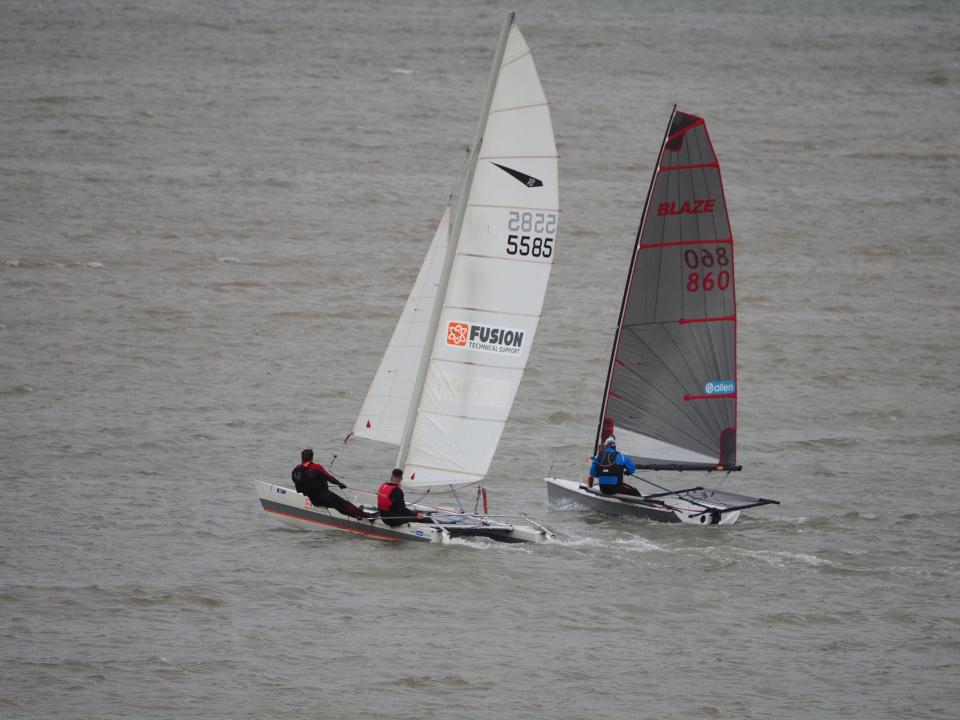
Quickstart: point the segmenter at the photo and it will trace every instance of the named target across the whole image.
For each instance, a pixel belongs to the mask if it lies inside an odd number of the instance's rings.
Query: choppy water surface
[[[0,6],[0,619],[0,717],[91,717],[943,718],[955,715],[960,696],[958,433],[957,215],[960,12],[953,3],[520,2],[516,8],[549,96],[561,158],[561,224],[555,268],[532,358],[491,473],[491,511],[524,511],[557,530],[556,546],[395,546],[281,529],[257,507],[254,478],[284,479],[307,443],[352,485],[373,489],[393,464],[392,449],[339,441],[348,432],[459,169],[480,105],[505,3],[18,2]],[[734,527],[698,529],[602,518],[546,504],[542,475],[582,476],[629,253],[662,132],[673,103],[706,117],[721,162],[738,252],[741,472],[725,488],[782,499],[782,506],[751,511]]]

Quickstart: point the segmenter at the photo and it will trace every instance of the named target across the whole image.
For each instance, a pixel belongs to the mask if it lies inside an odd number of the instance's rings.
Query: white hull
[[[571,502],[597,512],[614,515],[637,517],[662,522],[701,525],[733,525],[742,513],[739,509],[729,510],[744,504],[754,504],[755,498],[729,493],[703,489],[643,500],[634,496],[621,495],[607,496],[578,482],[554,478],[546,478],[549,502]]]
[[[264,511],[285,525],[302,530],[336,531],[388,541],[401,541],[447,543],[454,538],[480,537],[506,543],[545,543],[556,539],[552,532],[543,527],[500,522],[485,517],[453,514],[436,514],[437,522],[413,522],[391,527],[378,518],[359,520],[346,516],[331,508],[314,507],[308,498],[293,489],[262,481],[256,481],[257,492]]]

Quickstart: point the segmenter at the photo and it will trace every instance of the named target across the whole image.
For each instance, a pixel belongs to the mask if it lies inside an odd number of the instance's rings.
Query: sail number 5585
[[[508,231],[513,231],[507,235],[506,246],[506,253],[510,255],[529,256],[541,258],[550,258],[553,251],[554,236],[557,224],[557,215],[553,213],[518,211],[509,211]]]

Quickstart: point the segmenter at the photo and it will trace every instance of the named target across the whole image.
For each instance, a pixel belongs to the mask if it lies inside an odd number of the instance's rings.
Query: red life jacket
[[[392,501],[391,497],[393,492],[398,486],[397,484],[387,482],[383,482],[379,488],[377,493],[378,499],[378,509],[381,513],[386,512],[390,512],[392,508]]]

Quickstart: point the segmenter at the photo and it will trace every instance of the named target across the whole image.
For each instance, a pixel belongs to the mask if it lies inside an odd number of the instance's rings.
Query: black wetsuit
[[[393,486],[389,493],[390,506],[387,510],[380,506],[380,516],[384,523],[392,527],[409,522],[416,521],[417,511],[409,508],[405,505],[405,499],[403,491],[398,484],[385,483],[381,488],[382,493],[384,490],[384,486]]]
[[[354,505],[330,491],[329,486],[331,482],[343,488],[344,485],[320,465],[309,461],[296,466],[292,472],[292,477],[296,490],[302,494],[307,496],[315,507],[324,507],[333,508],[344,514],[357,519],[364,519],[364,514]]]

